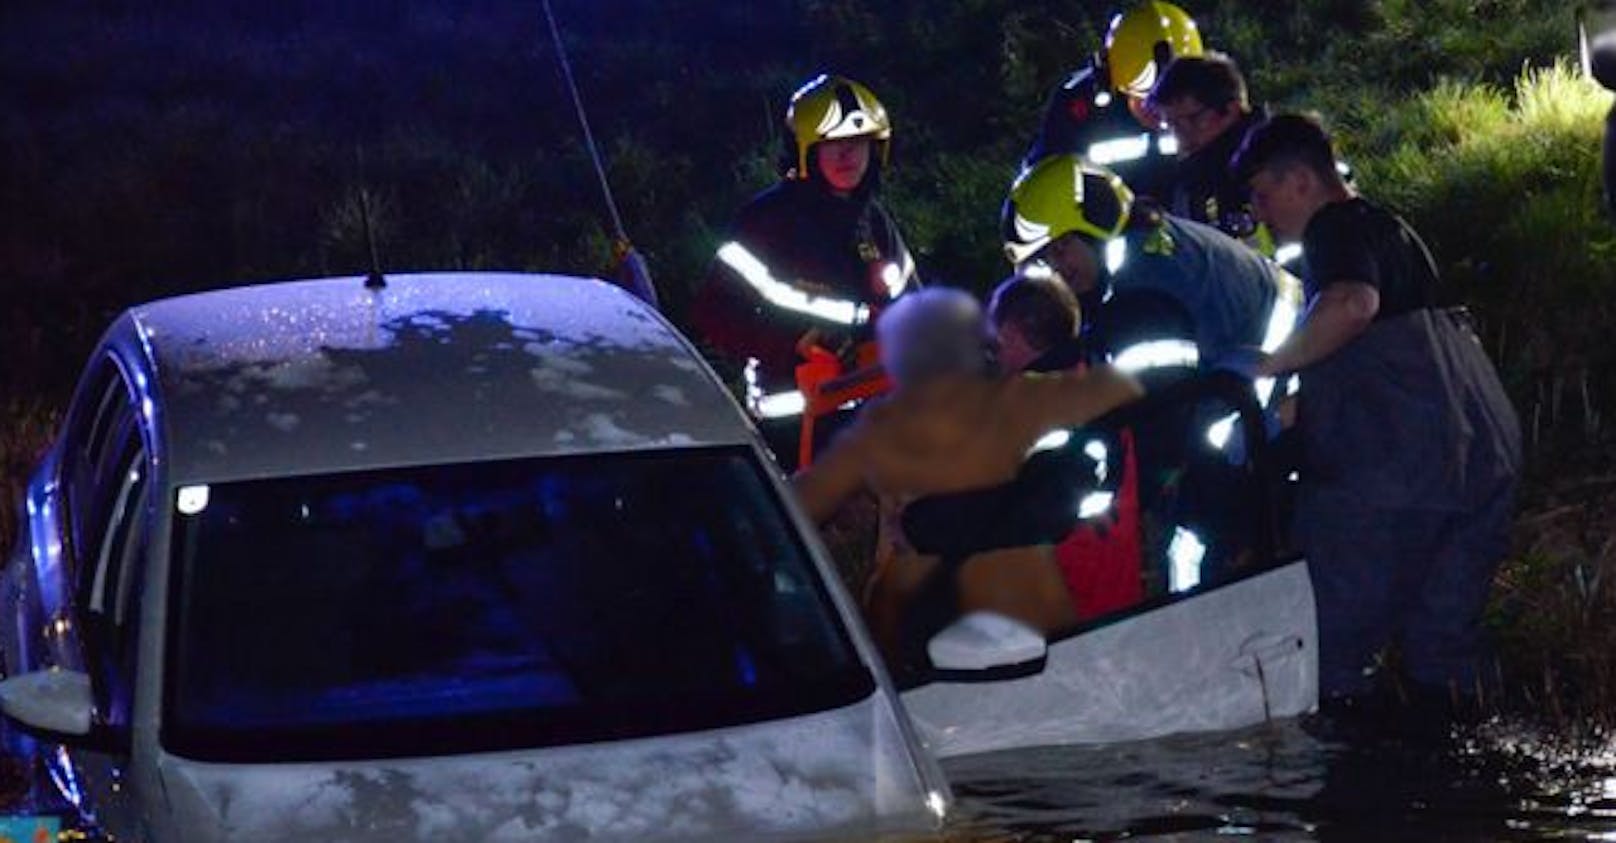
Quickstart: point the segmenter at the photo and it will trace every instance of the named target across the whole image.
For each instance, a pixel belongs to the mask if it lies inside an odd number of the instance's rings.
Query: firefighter
[[[1051,155],[1073,153],[1113,170],[1136,192],[1157,197],[1172,172],[1176,141],[1145,108],[1145,99],[1162,71],[1176,57],[1201,55],[1204,47],[1195,22],[1181,7],[1162,0],[1146,0],[1114,16],[1105,36],[1102,50],[1063,80],[1049,95],[1040,129],[1023,161],[1024,169]]]
[[[1438,274],[1426,245],[1404,220],[1356,194],[1338,172],[1330,138],[1315,119],[1281,114],[1253,130],[1236,154],[1236,168],[1250,186],[1255,212],[1282,239],[1304,241],[1309,307],[1296,332],[1255,367],[1259,375],[1302,374],[1296,423],[1304,451],[1295,530],[1312,576],[1318,610],[1321,709],[1354,712],[1376,690],[1382,649],[1396,644],[1415,699],[1444,702],[1472,695],[1483,680],[1481,618],[1494,570],[1507,549],[1513,494],[1522,460],[1519,420],[1464,313],[1441,306]]]
[[[1025,273],[1055,273],[1081,298],[1099,296],[1104,299],[1094,319],[1095,338],[1120,367],[1133,371],[1152,368],[1206,368],[1248,346],[1277,347],[1295,320],[1300,292],[1291,278],[1274,264],[1211,226],[1165,213],[1148,204],[1134,202],[1134,194],[1115,173],[1071,155],[1057,155],[1023,172],[1013,183],[1001,217],[1006,258]]]
[[[841,76],[819,75],[792,95],[785,117],[787,146],[784,178],[742,207],[693,306],[694,331],[727,363],[739,368],[745,387],[744,405],[754,415],[777,457],[788,470],[797,464],[799,430],[807,401],[796,379],[803,356],[830,356],[852,369],[880,308],[919,284],[914,262],[896,223],[878,200],[882,172],[889,160],[892,125],[886,109],[867,86]]]
[[[1090,340],[1104,357],[1152,390],[1246,356],[1248,348],[1274,349],[1286,338],[1300,310],[1300,289],[1296,279],[1265,258],[1211,226],[1166,214],[1135,199],[1115,174],[1069,155],[1049,157],[1017,178],[1003,209],[1005,256],[1025,274],[1053,273],[1084,301]],[[1221,470],[1212,458],[1229,446],[1235,423],[1227,408],[1187,407],[1134,427],[1142,509],[1166,512],[1162,535],[1187,548],[1176,568],[1147,570],[1154,590],[1185,590],[1235,564],[1249,536],[1232,531],[1230,524],[1248,523],[1242,503],[1215,491]],[[1273,379],[1255,383],[1259,401],[1270,405],[1277,397]],[[1149,548],[1146,559],[1165,560],[1165,554]],[[1206,478],[1206,482],[1179,483],[1185,475]]]
[[[1251,107],[1245,80],[1237,65],[1226,55],[1210,52],[1201,56],[1180,56],[1169,65],[1148,96],[1146,104],[1178,141],[1178,164],[1162,197],[1165,207],[1175,215],[1214,225],[1225,233],[1271,254],[1272,242],[1266,231],[1260,233],[1250,209],[1249,191],[1231,172],[1228,163],[1245,133],[1264,118],[1262,110]]]

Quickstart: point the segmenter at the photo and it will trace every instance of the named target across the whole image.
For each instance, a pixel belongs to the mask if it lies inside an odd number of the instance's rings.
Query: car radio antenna
[[[370,205],[370,194],[366,178],[363,145],[356,147],[356,159],[359,178],[359,207],[365,242],[369,260],[369,271],[365,280],[365,288],[373,290],[386,288],[386,280],[382,273]]]
[[[551,5],[550,0],[541,0],[565,83],[569,91],[579,124],[613,224],[615,236],[613,251],[618,261],[617,270],[619,284],[653,307],[659,307],[658,297],[645,260],[628,238],[599,154]]]

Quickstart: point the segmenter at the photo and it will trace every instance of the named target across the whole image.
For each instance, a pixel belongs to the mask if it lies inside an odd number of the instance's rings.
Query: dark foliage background
[[[372,192],[387,267],[415,269],[496,267],[601,273],[610,262],[606,220],[537,3],[500,0],[365,3],[115,2],[14,0],[0,9],[0,190],[4,190],[0,259],[9,298],[53,299],[51,351],[84,350],[110,310],[152,296],[262,279],[360,271],[364,264],[357,198],[361,188]],[[649,257],[677,320],[732,209],[773,178],[784,99],[810,73],[829,68],[866,80],[887,100],[898,126],[890,195],[931,278],[977,288],[1001,275],[993,219],[1048,87],[1095,48],[1111,3],[768,0],[742,4],[555,0],[626,223]],[[1568,11],[1543,0],[1395,2],[1315,0],[1295,3],[1190,3],[1210,40],[1245,62],[1259,99],[1322,108],[1373,148],[1386,104],[1445,75],[1507,83],[1521,67],[1570,53]],[[54,388],[65,372],[55,366],[20,385],[26,391]],[[44,359],[75,365],[76,355],[52,353]]]
[[[364,272],[360,198],[369,198],[386,269],[498,268],[604,274],[610,267],[609,224],[536,0],[403,0],[351,4],[296,0],[10,0],[0,5],[0,416],[0,546],[11,541],[16,486],[39,450],[89,348],[117,309],[159,296],[261,280]],[[1258,101],[1324,113],[1370,194],[1391,202],[1426,234],[1456,292],[1476,304],[1487,339],[1532,430],[1533,470],[1517,557],[1505,571],[1495,614],[1506,641],[1550,672],[1616,676],[1603,628],[1616,607],[1616,550],[1598,526],[1613,505],[1607,412],[1616,387],[1616,345],[1606,341],[1616,280],[1616,235],[1597,209],[1597,132],[1610,98],[1562,64],[1575,50],[1572,10],[1560,0],[1183,0],[1211,43],[1243,63]],[[774,178],[785,97],[810,74],[829,69],[867,81],[886,102],[898,126],[887,194],[930,280],[982,290],[1005,273],[997,245],[997,210],[1050,86],[1095,49],[1114,4],[1092,0],[754,0],[745,3],[651,0],[553,0],[626,224],[650,262],[671,316],[679,322],[732,210]]]

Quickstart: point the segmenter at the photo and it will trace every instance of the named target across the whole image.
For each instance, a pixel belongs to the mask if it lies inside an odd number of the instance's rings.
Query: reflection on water
[[[1267,840],[1616,840],[1616,741],[1599,733],[1576,739],[1550,735],[1517,722],[1493,721],[1455,733],[1450,739],[1425,742],[1356,739],[1352,744],[1316,738],[1293,720],[1231,733],[1188,736],[1101,747],[1057,747],[992,754],[946,762],[945,769],[956,786],[961,837],[1029,841],[1137,839],[1207,839],[1240,835]]]
[[[1440,740],[1412,743],[1402,740],[1356,738],[1352,743],[1317,738],[1295,720],[1235,732],[1184,736],[1114,745],[1021,750],[949,760],[942,765],[954,784],[957,801],[949,832],[927,843],[977,843],[981,841],[1204,840],[1235,838],[1281,841],[1447,841],[1616,840],[1616,736],[1590,727],[1574,737],[1509,720],[1495,719]],[[5,763],[0,769],[7,796],[2,814],[24,814],[61,808],[22,796],[20,771]]]

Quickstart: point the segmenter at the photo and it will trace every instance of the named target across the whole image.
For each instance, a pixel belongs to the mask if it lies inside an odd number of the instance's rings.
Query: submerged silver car
[[[0,581],[1,707],[12,727],[28,731],[62,794],[119,841],[752,839],[932,830],[949,808],[949,789],[919,743],[827,558],[738,407],[689,344],[656,313],[607,283],[573,277],[467,273],[392,276],[377,290],[349,277],[207,292],[134,307],[115,321],[86,368],[60,435],[28,489],[25,529]]]

